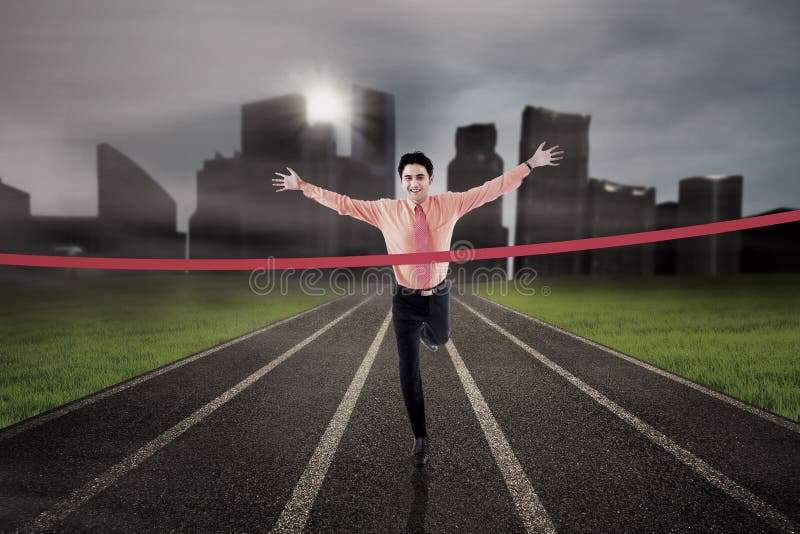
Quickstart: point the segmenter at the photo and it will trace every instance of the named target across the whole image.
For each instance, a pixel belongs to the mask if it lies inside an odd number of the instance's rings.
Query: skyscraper
[[[543,108],[527,106],[523,111],[520,144],[520,162],[530,158],[542,142],[546,142],[545,149],[557,144],[568,156],[557,166],[537,167],[525,180],[518,191],[515,244],[524,244],[579,239],[583,232],[584,204],[586,196],[589,145],[588,134],[591,115],[562,113]],[[581,266],[580,253],[561,253],[556,254],[516,257],[514,264],[515,272],[524,266],[534,268],[539,276],[580,274]]]
[[[15,188],[2,182],[0,178],[0,251],[7,253],[24,253],[29,251],[29,231],[31,218],[29,193]]]
[[[794,273],[800,272],[800,249],[797,245],[800,240],[800,221],[749,229],[741,232],[742,256],[742,273],[760,273],[771,272]],[[792,208],[782,207],[749,216],[752,217],[793,211]]]
[[[395,171],[396,150],[395,127],[395,112],[394,95],[373,89],[353,85],[351,100],[351,157],[367,165],[371,174],[379,178],[374,182],[374,191],[365,191],[365,198],[395,198],[395,182],[399,180]]]
[[[741,218],[743,177],[739,175],[727,175],[717,174],[684,178],[679,182],[678,225],[683,226],[702,224]],[[677,274],[705,275],[738,274],[740,270],[741,236],[737,231],[727,233],[681,239],[677,241]]]
[[[299,161],[303,156],[303,136],[307,126],[306,113],[306,98],[300,94],[289,94],[283,96],[261,100],[243,105],[241,111],[241,141],[242,153],[245,158]]]
[[[378,140],[363,140],[355,147],[360,154],[370,159],[371,164],[354,158],[337,156],[334,125],[326,122],[308,123],[305,96],[288,95],[242,105],[242,151],[229,158],[218,155],[213,160],[206,160],[197,175],[198,191],[198,207],[190,219],[191,257],[288,257],[380,253],[384,251],[381,233],[365,223],[344,217],[307,199],[300,193],[277,192],[271,181],[276,172],[287,173],[290,166],[304,179],[319,186],[359,199],[392,198],[385,193],[389,163],[379,157],[388,141],[394,151],[393,110],[383,123],[392,125],[391,132],[383,132]],[[364,90],[368,100],[384,93]]]
[[[494,124],[473,124],[457,128],[455,141],[456,147],[456,157],[448,164],[447,177],[447,191],[466,191],[502,174],[503,170],[503,160],[495,151],[497,132]],[[502,225],[502,210],[503,196],[468,213],[458,221],[453,232],[452,243],[453,248],[476,248],[508,246],[508,229]],[[487,273],[483,280],[507,279],[506,258],[467,262],[463,265],[452,262],[450,266],[456,277],[459,273],[455,269],[462,269],[467,281],[472,280],[479,281],[475,271]]]
[[[676,272],[676,240],[669,240],[665,241],[660,241],[655,243],[655,275],[674,275]],[[678,203],[674,201],[668,201],[656,204],[656,230],[661,230],[673,228],[677,227]]]
[[[97,145],[98,201],[98,230],[100,234],[100,248],[105,255],[125,257],[144,257],[183,258],[185,254],[185,234],[176,231],[176,203],[169,193],[143,169],[123,153],[106,143]]]
[[[586,205],[587,237],[597,237],[654,230],[655,224],[655,188],[649,187],[626,185],[606,180],[590,178]],[[652,275],[654,270],[654,244],[642,244],[617,247],[603,248],[586,251],[589,259],[589,273],[597,275]]]

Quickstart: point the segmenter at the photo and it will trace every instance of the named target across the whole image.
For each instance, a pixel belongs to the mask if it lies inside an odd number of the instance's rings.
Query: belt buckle
[[[434,293],[433,289],[429,289],[427,290],[419,290],[419,294],[423,296],[430,296]]]

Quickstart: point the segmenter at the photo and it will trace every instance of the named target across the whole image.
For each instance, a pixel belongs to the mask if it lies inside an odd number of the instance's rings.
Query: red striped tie
[[[429,252],[429,237],[427,223],[425,214],[419,205],[415,205],[415,212],[414,239],[414,252]],[[418,289],[422,289],[429,288],[431,283],[431,265],[427,264],[416,264],[415,271],[418,287]]]

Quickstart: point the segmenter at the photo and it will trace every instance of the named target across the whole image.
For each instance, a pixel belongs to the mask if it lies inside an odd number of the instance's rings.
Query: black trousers
[[[425,335],[432,343],[442,346],[448,341],[450,332],[449,325],[449,301],[451,281],[446,279],[437,289],[437,293],[426,297],[412,292],[395,282],[393,286],[392,301],[393,322],[397,343],[399,362],[400,382],[406,408],[413,432],[415,437],[427,437],[423,391],[419,362],[420,350],[420,336]]]

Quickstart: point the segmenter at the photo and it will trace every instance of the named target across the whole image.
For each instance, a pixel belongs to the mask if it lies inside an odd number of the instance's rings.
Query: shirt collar
[[[430,204],[432,195],[428,195],[424,201],[420,205],[424,214],[428,215],[428,208]],[[411,210],[413,212],[414,212],[416,204],[406,197],[404,200]]]

